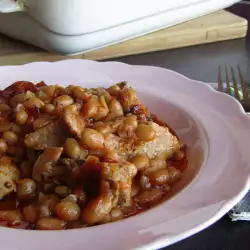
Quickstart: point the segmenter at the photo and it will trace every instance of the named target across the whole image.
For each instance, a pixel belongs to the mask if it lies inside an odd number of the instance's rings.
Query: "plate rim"
[[[229,99],[231,99],[230,102],[235,104],[232,104],[238,107],[237,108],[238,115],[242,115],[242,119],[248,119],[249,117],[245,112],[242,106],[232,97],[226,94],[217,91],[205,82],[193,80],[183,75],[172,70],[167,69],[153,66],[139,65],[131,65],[124,63],[112,61],[110,62],[98,62],[89,60],[81,59],[72,59],[68,60],[64,60],[56,62],[34,62],[22,65],[6,66],[0,66],[0,73],[1,69],[12,68],[33,67],[40,66],[46,64],[58,64],[58,65],[62,64],[83,63],[100,64],[107,65],[114,64],[118,65],[122,67],[131,67],[139,69],[142,68],[151,68],[164,71],[167,71],[175,75],[195,84],[199,84],[199,87],[204,89],[204,91],[208,91],[212,93],[218,97]],[[178,234],[177,236],[173,237],[171,243],[167,245],[169,245],[188,237],[206,228],[211,225],[218,220],[224,215],[235,205],[243,198],[250,188],[250,171],[245,181],[244,186],[239,193],[229,200],[222,204],[220,209],[207,220],[203,223],[186,231],[182,233],[182,235]],[[155,241],[143,246],[134,249],[145,249],[158,248],[166,246],[166,236],[162,236]]]

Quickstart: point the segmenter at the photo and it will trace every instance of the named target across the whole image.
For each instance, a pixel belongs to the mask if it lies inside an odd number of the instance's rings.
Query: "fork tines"
[[[226,85],[226,89],[224,89],[224,85],[223,80],[221,67],[219,65],[218,78],[218,91],[224,92],[230,95],[232,95],[232,90],[233,90],[235,98],[239,101],[242,101],[240,90],[242,93],[244,105],[246,105],[250,107],[250,99],[246,82],[242,72],[239,66],[237,68],[240,85],[238,85],[237,80],[237,78],[234,70],[232,66],[230,68],[231,78],[231,82],[230,79],[230,75],[228,71],[228,67],[227,66],[225,67]],[[232,85],[231,83],[232,81]]]

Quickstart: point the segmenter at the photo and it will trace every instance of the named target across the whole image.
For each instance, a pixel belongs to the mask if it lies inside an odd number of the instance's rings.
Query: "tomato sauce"
[[[99,196],[103,191],[102,185],[104,182],[103,166],[100,162],[92,160],[84,162],[77,162],[78,167],[72,168],[70,174],[74,177],[69,181],[74,181],[74,185],[71,186],[79,193],[84,190],[86,196],[82,197],[82,206],[86,205],[86,198],[90,200]],[[43,81],[35,85],[33,83],[25,81],[19,81],[10,86],[3,91],[0,91],[0,104],[8,104],[10,99],[15,95],[24,93],[27,91],[35,92],[42,87],[47,86]],[[26,201],[18,200],[16,193],[11,193],[0,200],[0,211],[7,210],[21,210],[30,204],[37,204],[38,200],[38,193],[42,190],[43,192],[43,186],[37,183],[37,189],[35,197]],[[133,198],[131,206],[123,208],[124,218],[135,215],[143,211],[145,211],[162,202],[168,197],[169,192],[159,185],[156,189],[161,190],[163,194],[160,200],[155,203],[151,203],[148,205],[143,206],[138,204]],[[128,111],[138,116],[138,119],[145,121],[151,120],[163,127],[167,127],[171,133],[179,139],[174,130],[154,115],[149,115],[149,111],[141,104],[130,106]],[[187,150],[187,146],[181,146],[180,150],[183,154],[183,158],[179,160],[176,159],[175,155],[167,160],[167,165],[172,166],[182,172],[187,168],[188,163]],[[25,125],[20,125],[23,134],[18,134],[22,137],[27,133],[34,132],[33,123],[39,115],[39,109],[35,107],[26,110],[29,118]],[[0,226],[8,226],[13,228],[30,229],[34,229],[34,225],[25,221],[10,223],[5,220],[0,218]],[[15,118],[12,113],[7,115],[0,115],[0,122],[15,122]],[[79,221],[68,223],[67,228],[77,228],[86,226],[83,222]],[[86,127],[90,128],[94,128],[94,120],[90,118],[85,118]],[[103,157],[103,152],[101,151],[96,155],[101,161],[108,162],[115,162],[107,158]],[[60,88],[55,91],[55,97],[66,94],[68,93],[63,89]],[[19,148],[23,148],[23,138],[19,138],[17,144]],[[25,155],[16,162],[17,167],[22,161],[27,160]],[[140,177],[140,172],[133,180],[139,181]],[[0,159],[2,161],[5,156]],[[77,102],[82,104],[82,101]]]

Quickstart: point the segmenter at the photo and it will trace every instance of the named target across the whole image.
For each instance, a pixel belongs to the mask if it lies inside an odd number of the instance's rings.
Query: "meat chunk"
[[[19,171],[13,163],[9,164],[0,162],[0,198],[1,198],[10,193],[16,189],[16,181],[20,178],[20,174]]]
[[[80,138],[83,131],[85,127],[85,122],[83,118],[76,109],[75,109],[71,106],[69,106],[65,108],[64,113],[64,120],[67,126],[71,133],[75,135],[79,138]]]
[[[135,165],[131,163],[126,161],[122,161],[120,164],[112,163],[104,163],[104,174],[107,179],[112,181],[114,183],[113,186],[118,188],[118,192],[117,194],[115,187],[112,194],[116,193],[118,196],[119,203],[123,206],[127,206],[131,204],[132,194],[131,196],[132,190],[132,181],[135,176],[137,173],[137,169]],[[114,204],[114,199],[113,202]],[[114,206],[116,205],[115,203]]]
[[[102,181],[101,186],[101,192],[99,196],[91,200],[83,211],[82,214],[82,219],[90,225],[92,225],[102,221],[110,212],[112,208],[116,207],[119,201],[120,205],[127,206],[131,204],[132,196],[131,194],[132,190],[132,180],[137,172],[137,168],[132,164],[125,161],[120,164],[112,163],[104,163],[103,168],[103,172],[106,181]]]
[[[124,161],[121,163],[121,167],[119,173],[119,178],[120,178],[119,182],[120,190],[119,201],[120,205],[125,206],[129,206],[131,205],[132,197],[132,181],[135,176],[137,173],[137,169],[135,165],[126,161]]]
[[[59,148],[53,147],[55,148],[49,148],[45,149],[41,155],[38,158],[34,166],[32,175],[34,180],[39,181],[41,181],[43,175],[49,171],[50,171],[53,163],[57,162],[61,155],[63,151],[63,148]]]
[[[156,136],[153,140],[148,142],[142,141],[137,142],[133,139],[122,139],[112,134],[106,134],[104,138],[105,138],[105,147],[112,150],[116,151],[121,157],[128,158],[138,154],[146,154],[150,160],[156,157],[160,157],[163,161],[172,156],[175,152],[180,150],[180,143],[177,137],[172,134],[167,127],[160,126],[156,123],[152,122],[149,124],[155,132]]]
[[[67,132],[65,128],[61,122],[59,121],[54,121],[32,133],[26,135],[24,141],[27,147],[36,150],[43,150],[49,147],[58,147],[62,145],[65,141],[67,137]]]
[[[82,212],[81,217],[83,221],[90,225],[92,225],[102,221],[105,217],[108,213],[109,214],[112,208],[112,203],[113,195],[110,189],[108,182],[104,182],[103,185],[103,189],[101,195],[96,198],[90,201]]]
[[[179,141],[176,136],[175,136],[171,133],[167,127],[165,127],[161,126],[156,123],[152,122],[150,124],[154,130],[156,134],[156,136],[154,140],[147,142],[140,143],[136,148],[136,149],[133,153],[137,154],[140,153],[146,153],[149,158],[149,159],[153,159],[156,157],[161,157],[162,159],[166,159],[171,156],[174,152],[179,151],[180,147],[180,145]]]

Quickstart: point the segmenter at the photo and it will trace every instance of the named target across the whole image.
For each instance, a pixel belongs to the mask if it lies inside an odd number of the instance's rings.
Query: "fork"
[[[242,105],[246,112],[250,112],[250,97],[248,92],[248,88],[244,77],[242,72],[239,66],[237,68],[239,79],[240,84],[237,83],[235,71],[234,71],[233,67],[230,67],[231,76],[231,80],[230,82],[230,77],[228,72],[228,68],[226,65],[225,69],[226,83],[226,88],[224,88],[224,86],[222,76],[222,71],[220,66],[219,65],[218,76],[218,91],[223,92],[235,97]]]

